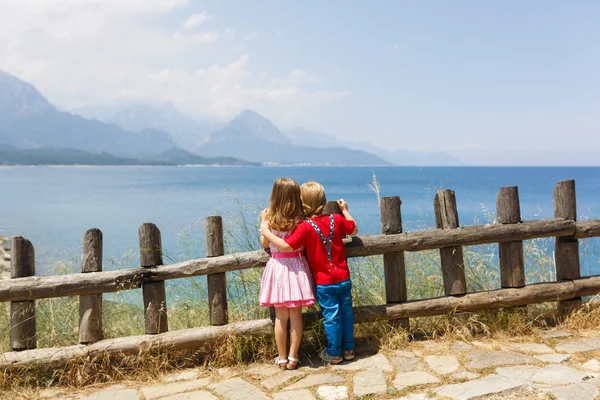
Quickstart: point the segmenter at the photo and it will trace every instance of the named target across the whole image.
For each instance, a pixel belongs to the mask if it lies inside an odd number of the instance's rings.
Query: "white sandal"
[[[280,369],[287,370],[288,359],[280,359],[278,355],[275,359],[275,363]]]
[[[288,355],[288,360],[287,369],[289,370],[293,370],[297,369],[298,365],[300,362],[300,360],[296,358],[289,356]],[[291,363],[294,363],[292,366]]]

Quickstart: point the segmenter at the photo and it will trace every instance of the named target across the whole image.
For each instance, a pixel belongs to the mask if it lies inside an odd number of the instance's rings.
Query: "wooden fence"
[[[75,357],[83,358],[106,354],[137,354],[141,351],[158,351],[197,348],[226,334],[253,335],[272,334],[272,319],[228,323],[226,272],[263,267],[270,257],[265,250],[224,255],[222,219],[218,215],[206,218],[207,257],[163,266],[161,236],[158,227],[148,222],[139,228],[140,268],[102,272],[102,233],[94,228],[84,234],[81,274],[35,277],[34,247],[26,238],[12,237],[12,279],[0,281],[0,302],[10,302],[10,344],[13,351],[0,355],[0,367],[36,365],[60,365]],[[573,180],[559,181],[554,190],[554,218],[525,222],[521,221],[518,187],[502,187],[497,196],[497,224],[460,227],[454,191],[441,189],[434,198],[436,229],[403,233],[399,196],[381,198],[381,235],[360,236],[347,239],[346,250],[348,257],[383,255],[386,298],[385,305],[355,307],[355,323],[392,319],[408,329],[410,317],[439,315],[455,311],[472,311],[524,305],[558,300],[560,312],[567,313],[581,304],[581,297],[600,293],[600,276],[580,277],[578,239],[600,236],[600,219],[577,222],[575,184]],[[36,349],[36,326],[35,299],[79,296],[79,344],[63,348]],[[165,280],[207,275],[208,301],[211,326],[168,332],[168,308],[165,290]],[[145,315],[145,335],[103,340],[102,317],[102,294],[142,287]],[[404,252],[439,249],[445,297],[407,301]],[[469,293],[464,270],[463,246],[498,243],[501,289]],[[523,240],[555,236],[556,281],[526,285],[524,270]],[[329,202],[325,212],[336,212],[336,202]],[[318,315],[305,312],[306,320],[316,320]]]

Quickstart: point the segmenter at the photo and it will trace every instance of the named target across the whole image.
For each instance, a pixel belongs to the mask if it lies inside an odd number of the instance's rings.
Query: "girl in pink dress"
[[[281,252],[261,234],[260,243],[264,248],[269,247],[271,252],[271,257],[266,265],[262,276],[259,300],[261,306],[275,306],[275,337],[278,350],[278,357],[274,360],[281,369],[296,369],[298,362],[298,353],[302,332],[302,307],[315,305],[312,276],[302,249],[295,252]],[[277,236],[283,238],[287,237],[299,222],[303,222],[302,205],[299,185],[294,180],[287,178],[279,178],[274,183],[271,194],[269,208],[262,211],[260,216],[262,222],[268,221],[270,230]],[[287,351],[287,330],[288,320],[290,324],[290,344],[289,355]]]

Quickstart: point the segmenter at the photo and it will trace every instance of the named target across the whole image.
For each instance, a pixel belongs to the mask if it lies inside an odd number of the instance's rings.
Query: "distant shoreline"
[[[305,167],[338,168],[355,168],[359,167],[364,168],[452,168],[456,169],[461,168],[600,168],[600,165],[459,165],[461,166],[451,165],[447,166],[441,165],[430,165],[426,166],[412,165],[333,165],[311,164],[273,164],[251,165],[219,164],[124,164],[120,165],[114,164],[17,164],[13,165],[0,165],[0,169],[27,168],[41,167],[48,168],[94,168],[98,167],[109,168],[137,168],[141,167],[160,168],[226,168],[230,167],[237,168],[252,167],[250,168],[263,167],[269,168],[278,167],[294,167],[301,168]]]
[[[183,164],[179,165],[171,164],[125,164],[121,165],[115,164],[16,164],[14,165],[0,165],[0,169],[27,168],[37,167],[54,168],[88,168],[101,167],[124,168],[151,167],[200,167],[256,167],[261,165],[244,165],[222,164]]]

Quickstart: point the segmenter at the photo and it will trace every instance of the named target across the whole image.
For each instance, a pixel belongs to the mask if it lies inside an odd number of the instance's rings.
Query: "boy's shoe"
[[[342,356],[344,360],[349,361],[354,359],[355,358],[355,354],[353,350],[345,350],[342,352]]]
[[[343,361],[343,357],[341,356],[331,356],[327,353],[325,348],[319,352],[319,356],[323,362],[331,364],[338,364]]]

